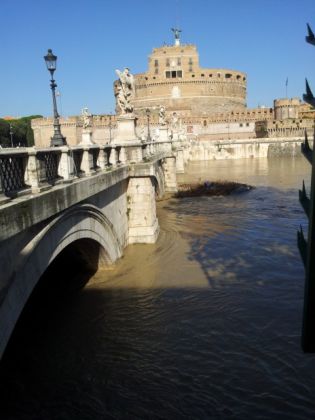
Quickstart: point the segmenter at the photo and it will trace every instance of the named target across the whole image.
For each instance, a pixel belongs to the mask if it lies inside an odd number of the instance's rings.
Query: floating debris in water
[[[247,192],[253,189],[254,187],[249,185],[235,182],[223,181],[209,182],[211,181],[206,181],[203,183],[183,184],[179,184],[178,188],[178,192],[173,195],[177,198],[191,197],[204,196],[222,196],[229,195],[233,193],[240,193]]]

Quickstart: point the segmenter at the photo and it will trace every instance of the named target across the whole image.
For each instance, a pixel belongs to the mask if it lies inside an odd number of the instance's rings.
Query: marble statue
[[[91,126],[91,114],[89,112],[87,107],[86,107],[82,109],[81,114],[83,122],[83,129],[85,129]]]
[[[132,99],[134,95],[135,89],[134,77],[130,72],[128,68],[125,68],[124,71],[116,70],[116,74],[117,74],[119,78],[118,83],[115,84],[115,93],[117,104],[121,111],[122,115],[131,114],[133,111],[133,107],[131,103],[131,99]]]
[[[166,119],[165,111],[165,107],[164,106],[160,106],[159,111],[159,125],[164,126],[167,124]]]
[[[182,32],[182,30],[180,29],[175,28],[171,28],[171,29],[173,32],[175,36],[175,39],[178,40],[179,40],[180,36],[180,32]]]
[[[178,128],[179,120],[178,116],[175,111],[174,113],[173,111],[171,125],[173,131],[177,131],[179,127]]]

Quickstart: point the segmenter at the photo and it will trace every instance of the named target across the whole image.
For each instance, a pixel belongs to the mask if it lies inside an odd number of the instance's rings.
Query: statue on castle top
[[[116,74],[118,75],[119,79],[117,83],[115,83],[115,95],[118,107],[119,107],[123,115],[130,114],[133,112],[133,107],[131,103],[131,99],[133,98],[135,90],[135,86],[134,79],[133,75],[130,73],[129,68],[125,68],[124,71],[116,70]]]
[[[87,107],[86,107],[81,110],[81,115],[83,122],[83,129],[85,129],[91,126],[91,114],[89,112]]]
[[[171,28],[172,32],[174,33],[175,39],[175,45],[180,45],[180,32],[182,32],[182,30],[177,28]]]
[[[165,111],[165,107],[164,106],[160,106],[159,111],[159,125],[164,126],[167,124],[166,119]]]

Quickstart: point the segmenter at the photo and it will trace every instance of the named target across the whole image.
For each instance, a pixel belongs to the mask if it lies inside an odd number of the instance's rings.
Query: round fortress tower
[[[275,119],[278,120],[283,120],[292,118],[293,119],[298,118],[299,114],[299,108],[301,104],[301,102],[299,98],[285,98],[283,99],[278,99],[274,100],[274,107]]]
[[[181,111],[193,115],[204,115],[235,110],[244,110],[246,106],[246,74],[238,71],[223,69],[203,68],[199,67],[199,56],[195,45],[181,45],[179,37],[180,29],[172,29],[175,35],[175,44],[171,46],[163,46],[159,48],[155,48],[149,58],[148,72],[134,75],[136,91],[133,102],[136,113],[141,113],[148,108],[158,108],[161,104],[169,111]]]

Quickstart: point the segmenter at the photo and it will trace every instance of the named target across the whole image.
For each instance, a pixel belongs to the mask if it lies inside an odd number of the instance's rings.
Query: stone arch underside
[[[114,228],[110,221],[106,217],[97,207],[89,204],[82,204],[69,209],[49,222],[27,245],[20,253],[13,273],[10,280],[10,285],[0,308],[0,359],[3,353],[17,321],[24,307],[34,288],[45,271],[60,253],[67,247],[73,243],[81,239],[89,239],[95,241],[100,245],[102,252],[100,253],[101,263],[110,264],[122,256],[122,246],[119,241]]]
[[[159,198],[163,197],[163,196],[165,192],[165,180],[164,173],[160,161],[155,171],[155,176],[151,177],[153,183],[155,187],[156,192],[156,196]]]

